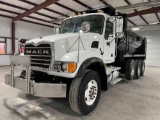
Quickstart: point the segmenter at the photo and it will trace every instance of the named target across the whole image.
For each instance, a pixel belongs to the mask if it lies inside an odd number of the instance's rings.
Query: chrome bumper
[[[35,82],[30,80],[30,72],[31,74],[30,65],[30,57],[28,56],[11,56],[11,73],[5,75],[5,84],[9,85],[10,86],[21,90],[29,94],[31,94],[35,96],[44,97],[66,97],[66,89],[67,85],[65,84],[57,84],[41,83],[35,83]],[[23,79],[18,76],[14,76],[14,65],[18,65],[25,66],[26,68],[26,79]]]

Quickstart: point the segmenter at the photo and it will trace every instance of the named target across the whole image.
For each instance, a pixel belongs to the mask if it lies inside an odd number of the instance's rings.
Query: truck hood
[[[70,38],[74,39],[75,40],[79,37],[79,33],[67,33],[65,34],[60,34],[47,36],[41,37],[43,38],[38,38],[27,41],[26,44],[33,43],[33,44],[37,44],[43,42],[50,43],[55,42],[61,40],[66,40]],[[101,36],[99,34],[95,33],[81,33],[81,36],[83,40],[84,38],[84,37],[89,39],[93,39],[92,40],[99,37],[96,36]]]
[[[39,44],[37,43],[44,42],[51,43],[56,41],[68,38],[78,37],[78,33],[68,33],[64,34],[59,34],[55,35],[45,36],[41,38],[37,38],[30,40],[26,42],[27,44],[30,43]]]
[[[66,55],[69,53],[71,53],[77,56],[78,48],[78,43],[77,39],[79,38],[79,33],[69,33],[65,34],[62,34],[46,36],[41,39],[39,38],[33,39],[27,42],[26,44],[34,44],[35,46],[40,44],[49,43],[54,43],[55,60],[60,60],[64,57],[63,56],[70,58],[71,57]],[[103,44],[100,42],[104,42],[101,39],[101,35],[97,33],[81,33],[80,38],[81,36],[81,41],[80,43],[79,50],[83,50],[81,51],[88,50],[97,50],[99,54],[99,49],[98,49],[100,44]],[[98,47],[95,47],[95,44],[93,45],[94,42],[95,43],[97,44],[96,46]]]

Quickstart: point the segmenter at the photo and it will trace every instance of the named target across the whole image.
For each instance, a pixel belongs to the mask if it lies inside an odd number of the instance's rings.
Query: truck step
[[[109,84],[113,85],[121,81],[122,79],[123,78],[118,78],[116,79],[111,81]]]
[[[111,67],[113,66],[109,67],[110,66],[106,67],[106,73],[108,76],[111,72],[120,70],[122,68],[120,67]]]

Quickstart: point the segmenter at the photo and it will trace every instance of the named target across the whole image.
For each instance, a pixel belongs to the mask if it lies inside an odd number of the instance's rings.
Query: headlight
[[[77,67],[77,64],[74,62],[55,62],[54,67],[54,69],[60,72],[60,71],[70,73],[76,72],[75,71]]]
[[[68,71],[68,63],[62,63],[61,67],[62,69],[62,71]]]

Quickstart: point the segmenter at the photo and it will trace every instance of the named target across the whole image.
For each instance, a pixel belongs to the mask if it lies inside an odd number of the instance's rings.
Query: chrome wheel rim
[[[95,80],[91,80],[87,85],[86,87],[85,94],[85,103],[88,105],[92,105],[95,101],[97,97],[98,87],[97,82]]]

